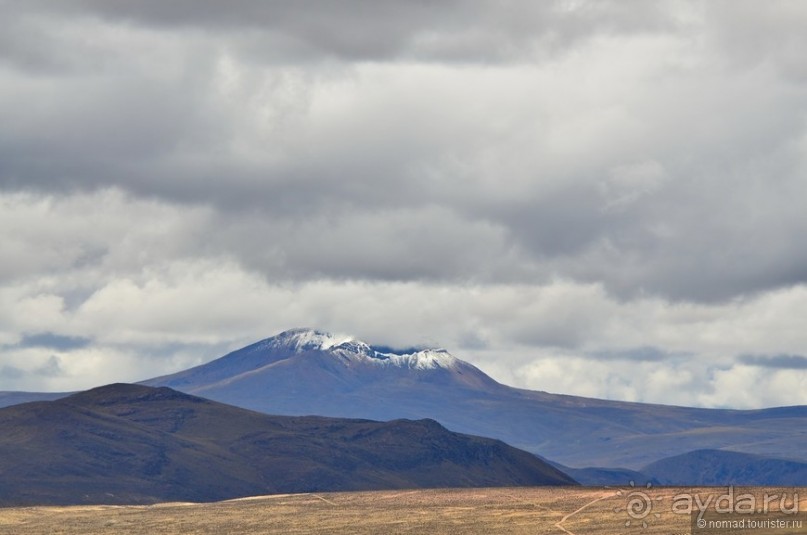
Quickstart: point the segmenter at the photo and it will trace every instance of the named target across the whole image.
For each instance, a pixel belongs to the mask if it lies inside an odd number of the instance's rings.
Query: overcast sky
[[[307,326],[352,335],[371,343],[442,346],[507,384],[548,391],[626,400],[740,408],[807,403],[807,26],[807,2],[488,1],[484,2],[191,0],[122,2],[104,0],[0,1],[0,390],[73,390],[116,381],[135,381],[189,367],[289,328]]]

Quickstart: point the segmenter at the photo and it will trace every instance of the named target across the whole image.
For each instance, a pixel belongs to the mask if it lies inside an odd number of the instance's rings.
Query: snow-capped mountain
[[[382,420],[434,418],[453,431],[498,438],[510,444],[572,467],[596,466],[638,468],[660,459],[698,449],[726,449],[807,462],[807,452],[800,446],[807,441],[807,406],[749,411],[699,409],[591,399],[518,389],[499,384],[480,370],[441,349],[416,348],[401,350],[372,346],[354,338],[307,329],[294,329],[251,345],[206,364],[181,372],[144,382],[151,386],[167,386],[193,394],[269,414],[334,416]]]
[[[807,406],[787,407],[749,411],[688,408],[593,399],[518,389],[499,384],[474,366],[440,349],[413,348],[400,350],[370,345],[354,338],[307,329],[294,329],[251,345],[200,366],[142,383],[151,386],[168,386],[184,392],[268,414],[289,415],[315,415],[380,420],[433,418],[454,431],[499,439],[571,468],[603,467],[639,470],[656,461],[698,450],[719,450],[747,453],[770,459],[790,460],[807,463]],[[580,481],[615,483],[630,471],[595,468],[574,472]],[[53,399],[67,394],[41,393],[0,393],[0,406],[36,399]],[[767,484],[785,484],[773,474]]]
[[[408,388],[415,386],[416,382],[427,384],[437,382],[451,383],[458,387],[498,389],[502,387],[474,366],[456,358],[444,349],[411,348],[404,350],[376,347],[348,336],[332,334],[310,329],[293,329],[233,352],[212,362],[174,374],[149,380],[143,383],[152,386],[168,386],[216,399],[237,397],[251,408],[266,408],[263,404],[268,402],[276,411],[282,409],[264,395],[271,386],[272,396],[281,391],[291,395],[302,389],[315,388],[311,399],[303,404],[316,408],[311,401],[319,394],[335,388],[342,393],[362,389],[380,381],[392,389],[397,382],[404,381]],[[292,407],[301,407],[296,400],[287,410],[299,412]]]
[[[329,350],[342,359],[348,365],[355,363],[413,369],[455,369],[461,362],[443,349],[413,349],[396,352],[387,348],[380,350],[352,337],[328,333],[310,329],[292,329],[272,338],[264,340],[252,346],[255,352],[292,349],[297,353]]]

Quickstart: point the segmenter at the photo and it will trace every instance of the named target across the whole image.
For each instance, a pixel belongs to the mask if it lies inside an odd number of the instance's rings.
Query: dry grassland
[[[689,489],[652,489],[646,493],[653,499],[652,512],[643,519],[647,526],[634,519],[628,527],[627,494],[634,489],[601,489],[569,488],[533,488],[457,489],[280,495],[250,498],[207,504],[172,503],[149,506],[105,506],[0,508],[0,534],[26,535],[31,534],[211,534],[318,533],[325,534],[346,533],[365,534],[408,533],[446,534],[488,534],[492,533],[581,535],[586,534],[684,534],[690,531],[689,516],[672,513],[672,497]],[[722,489],[711,489],[706,492],[719,493]],[[807,505],[802,498],[802,511]]]

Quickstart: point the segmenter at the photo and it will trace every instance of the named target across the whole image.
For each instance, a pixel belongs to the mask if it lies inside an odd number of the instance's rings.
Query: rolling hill
[[[0,505],[153,503],[160,501],[210,501],[270,493],[446,487],[561,485],[576,484],[571,478],[527,452],[510,447],[500,441],[450,432],[433,420],[379,422],[353,419],[269,416],[166,389],[116,383],[53,401],[25,403],[0,410]]]

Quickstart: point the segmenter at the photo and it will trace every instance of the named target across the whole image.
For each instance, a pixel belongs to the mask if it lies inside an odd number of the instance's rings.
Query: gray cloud
[[[797,370],[807,370],[807,357],[800,355],[792,355],[782,354],[780,355],[742,355],[737,358],[738,362],[748,365],[766,368]]]
[[[47,377],[62,377],[65,373],[62,368],[61,361],[56,355],[51,355],[44,364],[35,369],[33,373],[36,375]]]
[[[485,62],[527,57],[535,53],[534,48],[559,49],[598,34],[626,33],[669,30],[680,23],[664,6],[639,2],[609,2],[589,3],[553,2],[531,3],[514,1],[496,5],[476,0],[458,0],[436,3],[410,3],[388,0],[372,2],[361,0],[340,3],[239,0],[224,5],[214,1],[139,2],[135,5],[88,0],[68,0],[56,4],[38,1],[26,2],[24,9],[27,15],[74,19],[101,17],[109,23],[159,29],[169,31],[198,30],[228,34],[241,33],[239,41],[251,45],[254,57],[264,61],[299,61],[309,59],[380,60],[395,58],[426,60]]]
[[[25,372],[19,368],[14,366],[4,365],[0,370],[0,377],[7,379],[19,379],[25,376]]]
[[[271,300],[325,284],[351,290],[342,300],[374,301],[366,293],[403,287],[425,299],[467,287],[493,300],[489,308],[469,300],[463,305],[474,311],[448,338],[469,351],[485,353],[505,344],[653,364],[679,354],[710,355],[737,354],[736,348],[720,348],[696,326],[731,337],[724,315],[749,337],[746,350],[772,355],[804,353],[803,342],[783,326],[802,313],[801,292],[807,282],[806,220],[801,199],[807,198],[807,131],[798,110],[807,106],[803,55],[807,9],[793,2],[566,2],[329,2],[195,1],[119,3],[90,0],[0,2],[0,258],[0,345],[5,352],[27,333],[75,333],[76,340],[28,339],[7,367],[27,372],[47,363],[49,344],[92,360],[101,345],[134,370],[140,353],[177,351],[176,365],[261,332],[246,316],[224,308],[201,318],[197,311],[247,292]],[[299,324],[339,330],[362,329],[312,293],[296,317]],[[370,331],[378,343],[410,345],[391,316]],[[188,310],[179,305],[198,284],[221,290]],[[780,322],[759,333],[747,307],[757,307]],[[424,306],[399,296],[402,317]],[[181,326],[192,317],[209,335]],[[412,320],[408,334],[431,329]],[[157,314],[152,299],[175,315]],[[267,313],[262,303],[248,299],[250,308]],[[49,386],[68,389],[53,376]],[[614,377],[613,389],[628,384]]]
[[[205,3],[192,10],[147,3],[133,7],[74,1],[50,14],[34,4],[26,20],[35,26],[71,22],[50,46],[87,64],[44,77],[6,71],[7,91],[0,96],[6,136],[0,135],[0,184],[7,189],[57,193],[115,187],[141,197],[194,205],[213,205],[219,212],[219,254],[231,254],[271,278],[351,277],[387,280],[535,281],[560,276],[604,284],[623,297],[649,292],[680,300],[720,300],[803,282],[807,276],[807,259],[798,244],[807,224],[794,200],[804,195],[803,154],[794,148],[804,129],[791,110],[804,106],[803,93],[789,91],[787,85],[733,66],[719,79],[711,74],[721,50],[707,49],[699,65],[673,70],[637,53],[636,64],[614,65],[615,73],[595,70],[611,57],[579,42],[578,56],[555,55],[553,61],[532,59],[524,63],[493,62],[490,67],[419,67],[401,58],[369,67],[347,53],[339,66],[301,64],[259,67],[246,56],[233,29],[256,24],[308,36],[310,10],[251,3],[236,11]],[[462,17],[485,22],[480,32],[498,39],[516,23],[603,40],[624,53],[648,31],[661,32],[669,64],[688,61],[691,25],[679,24],[669,5],[627,12],[616,3],[564,12],[560,3],[523,16],[479,17],[480,5],[462,4],[457,21],[439,8],[413,7],[410,19],[367,4],[373,15],[400,27],[401,36],[416,33],[422,24],[463,26]],[[253,246],[230,239],[245,226],[264,229],[273,239],[271,258],[256,258]],[[82,27],[98,32],[121,23],[121,36],[93,46],[69,40]],[[389,250],[370,255],[351,247],[360,242],[412,250],[408,258]],[[594,92],[578,85],[579,73],[591,70],[603,87]],[[330,254],[311,257],[310,237],[327,242]],[[616,94],[620,76],[646,81]],[[333,19],[333,27],[345,32],[347,9]],[[428,236],[433,243],[419,247],[405,236]],[[505,84],[488,78],[487,68],[500,69]],[[717,22],[709,16],[699,21],[707,34]],[[125,53],[139,48],[157,61]],[[196,27],[224,33],[216,37],[192,30]],[[490,262],[504,251],[511,255],[508,262]],[[169,28],[183,39],[166,40]],[[429,220],[437,231],[421,232]],[[561,70],[550,78],[544,68]],[[438,250],[446,257],[430,261]],[[606,114],[616,104],[621,113]]]
[[[593,352],[589,355],[597,360],[611,361],[609,360],[621,360],[639,362],[661,362],[690,357],[692,355],[685,352],[670,352],[657,347],[647,346],[633,348],[601,350]]]
[[[17,345],[17,347],[24,348],[43,348],[66,351],[83,348],[92,343],[91,339],[83,337],[70,336],[47,332],[31,334],[23,336],[21,341]]]

